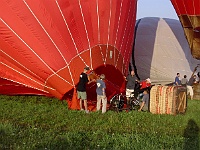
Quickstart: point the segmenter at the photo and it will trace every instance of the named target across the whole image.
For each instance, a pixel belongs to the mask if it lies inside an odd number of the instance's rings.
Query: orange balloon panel
[[[129,62],[132,49],[134,34],[134,29],[136,17],[136,6],[137,0],[59,0],[55,1],[51,0],[28,0],[24,1],[8,0],[2,0],[0,7],[0,80],[1,78],[0,91],[1,94],[36,94],[56,97],[60,99],[69,91],[73,89],[77,84],[79,80],[79,76],[85,66],[89,66],[98,75],[102,73],[106,75],[108,87],[108,93],[111,94],[124,88],[124,83],[123,75],[127,75]]]

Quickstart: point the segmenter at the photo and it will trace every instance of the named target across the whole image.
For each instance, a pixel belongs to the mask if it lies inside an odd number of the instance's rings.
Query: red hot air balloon
[[[194,58],[199,59],[200,59],[200,1],[198,0],[171,0],[172,3],[174,7],[181,22],[184,29],[185,34],[191,49],[191,52]]]
[[[105,73],[107,81],[107,92],[109,96],[123,89],[124,83],[123,75],[127,75],[130,56],[132,52],[136,14],[136,0],[57,0],[53,1],[47,0],[8,0],[1,0],[0,11],[0,74],[0,94],[34,94],[52,96],[62,99],[65,94],[75,87],[78,82],[80,74],[85,66],[88,66],[97,74]]]

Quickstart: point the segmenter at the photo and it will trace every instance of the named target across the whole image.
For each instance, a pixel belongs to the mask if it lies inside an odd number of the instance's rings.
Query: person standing
[[[176,75],[174,85],[179,86],[177,85],[181,85],[181,82],[179,78],[180,77],[180,73],[177,73],[177,77]]]
[[[130,109],[130,97],[133,97],[134,96],[134,92],[136,81],[139,82],[136,76],[135,77],[135,73],[132,69],[131,74],[129,74],[126,78],[127,82],[126,87],[126,92],[127,104],[127,108]]]
[[[181,85],[186,86],[186,85],[188,82],[187,76],[185,75],[184,74],[184,78],[181,79]]]
[[[196,81],[196,75],[192,75],[192,76],[189,80],[187,84],[187,95],[190,94],[191,100],[193,100],[193,96],[194,94],[193,89],[193,85]]]
[[[97,104],[96,108],[97,106],[97,111],[99,111],[101,106],[101,101],[102,103],[102,113],[105,113],[106,111],[107,103],[107,99],[105,91],[106,87],[104,80],[105,80],[105,76],[106,75],[102,74],[100,75],[100,79],[97,79],[96,82],[97,86],[96,90],[97,96]]]
[[[88,113],[89,113],[89,111],[87,105],[87,98],[86,89],[86,85],[89,81],[88,77],[86,73],[88,72],[89,68],[90,67],[85,67],[83,71],[80,75],[80,77],[79,82],[77,87],[78,99],[80,99],[80,110],[84,110],[82,106],[82,101],[84,101],[85,112]]]

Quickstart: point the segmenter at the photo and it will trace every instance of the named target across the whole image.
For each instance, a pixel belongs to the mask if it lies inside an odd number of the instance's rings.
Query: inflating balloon
[[[0,84],[0,94],[31,94],[51,96],[61,99],[64,95],[75,87],[78,82],[80,74],[85,66],[89,66],[98,75],[104,73],[106,76],[108,86],[107,90],[108,96],[123,89],[124,83],[123,75],[127,73],[133,43],[136,12],[136,0],[47,0],[8,0],[2,0],[0,7]]]

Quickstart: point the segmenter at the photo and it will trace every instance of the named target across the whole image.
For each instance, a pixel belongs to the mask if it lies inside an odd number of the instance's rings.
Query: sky
[[[137,19],[139,19],[145,17],[156,17],[165,18],[178,19],[177,15],[170,0],[138,0],[137,5]]]

